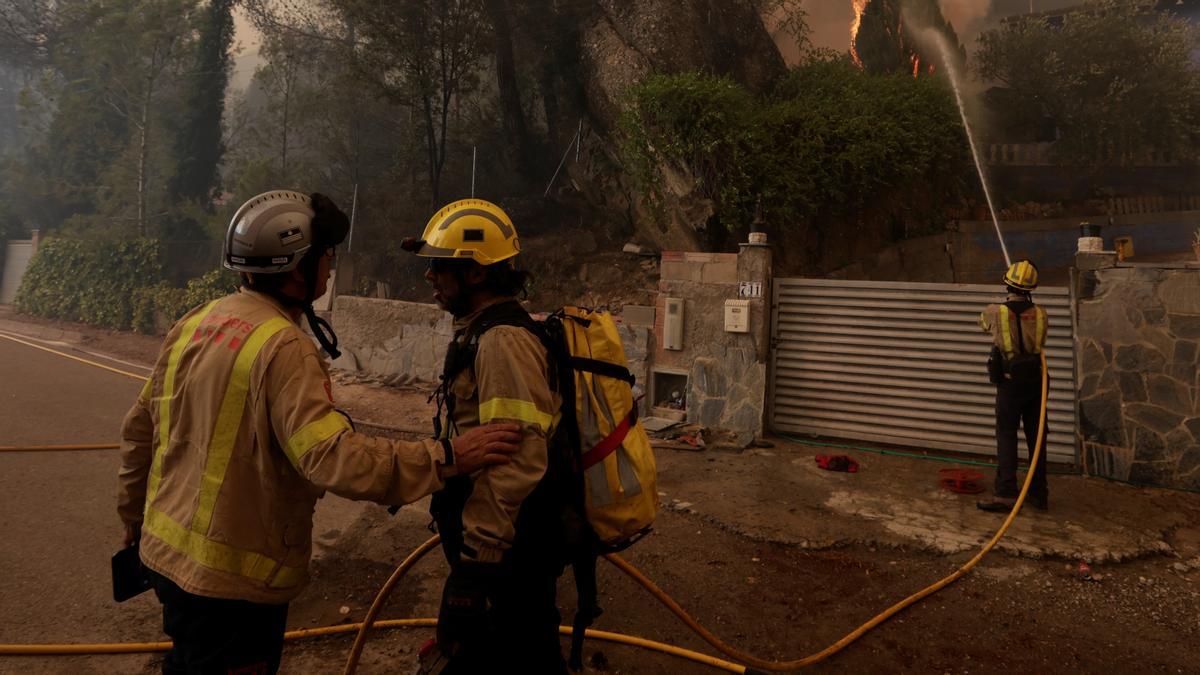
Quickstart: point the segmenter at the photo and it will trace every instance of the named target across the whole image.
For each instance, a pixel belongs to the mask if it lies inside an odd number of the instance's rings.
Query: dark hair
[[[486,275],[483,285],[499,296],[519,296],[524,299],[528,297],[528,285],[532,278],[531,273],[527,270],[518,269],[513,266],[510,261],[503,261],[485,267]]]

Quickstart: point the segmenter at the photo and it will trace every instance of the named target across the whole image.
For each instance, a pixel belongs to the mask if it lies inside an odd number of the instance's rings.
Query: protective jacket
[[[441,433],[450,437],[490,422],[514,422],[521,426],[522,440],[510,463],[488,467],[473,476],[469,485],[461,484],[467,477],[459,477],[446,492],[435,496],[435,509],[461,510],[461,554],[464,559],[485,563],[499,563],[513,546],[518,518],[522,506],[542,481],[549,465],[548,446],[558,423],[561,397],[550,385],[554,378],[548,355],[540,339],[523,327],[497,324],[479,336],[473,363],[456,374],[449,384],[447,406],[449,412]],[[460,343],[470,339],[472,325],[489,307],[504,302],[516,303],[513,298],[502,298],[455,322],[456,341]],[[443,532],[443,539],[454,543],[456,532]]]
[[[1047,315],[1044,309],[1028,301],[1023,295],[1009,294],[1006,304],[990,304],[982,312],[979,319],[979,325],[986,332],[991,333],[995,346],[1002,350],[1006,358],[1011,359],[1020,351],[1017,344],[1018,332],[1016,323],[1017,317],[1010,304],[1020,309],[1019,318],[1021,324],[1020,335],[1024,348],[1023,352],[1029,354],[1038,354],[1044,349],[1047,329]]]
[[[438,441],[403,442],[369,437],[354,432],[346,416],[334,409],[328,373],[313,344],[274,298],[244,290],[190,311],[169,332],[151,377],[124,421],[118,512],[126,525],[142,522],[141,556],[145,564],[192,594],[278,604],[293,599],[308,581],[313,507],[326,490],[345,497],[398,505],[412,502],[441,488],[455,470]]]

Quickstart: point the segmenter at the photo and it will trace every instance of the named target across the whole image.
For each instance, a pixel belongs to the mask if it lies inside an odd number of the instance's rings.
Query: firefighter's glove
[[[501,565],[466,561],[461,561],[454,566],[445,584],[437,627],[437,643],[444,653],[452,657],[466,644],[479,642],[487,630],[487,614],[491,599],[502,582]]]

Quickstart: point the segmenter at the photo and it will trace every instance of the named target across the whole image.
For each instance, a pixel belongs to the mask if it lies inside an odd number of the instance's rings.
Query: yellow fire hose
[[[111,444],[91,444],[69,445],[50,445],[28,446],[0,446],[0,452],[33,452],[56,451],[72,451],[105,450],[118,449],[121,445],[109,443]]]
[[[888,619],[901,611],[953,583],[974,568],[996,545],[1014,521],[1022,506],[1041,455],[1046,423],[1048,395],[1048,375],[1044,352],[1041,356],[1042,373],[1041,401],[1037,441],[1021,491],[1010,513],[995,534],[972,559],[948,576],[896,603],[821,651],[802,658],[786,661],[765,660],[728,645],[692,617],[672,598],[632,565],[616,554],[608,554],[604,557],[649,592],[699,636],[723,654],[739,662],[764,671],[793,671],[821,662],[839,652]],[[417,559],[434,546],[437,539],[436,535],[420,547],[401,564],[381,589],[361,627],[347,661],[343,675],[352,675],[356,668],[367,633],[375,616],[396,584]],[[748,672],[744,666],[736,672]]]
[[[631,564],[613,553],[603,556],[648,591],[699,636],[723,654],[746,665],[741,665],[670,645],[626,635],[588,629],[587,637],[647,648],[735,673],[762,671],[792,671],[821,662],[839,652],[899,612],[953,583],[975,567],[996,545],[1014,521],[1024,502],[1041,454],[1046,425],[1048,393],[1048,374],[1045,356],[1042,352],[1041,406],[1036,444],[1025,480],[1013,508],[999,529],[974,557],[950,575],[896,603],[821,651],[799,659],[780,661],[762,659],[728,645],[692,617],[674,600]],[[347,661],[343,675],[351,675],[355,672],[370,627],[436,626],[436,619],[428,618],[375,621],[392,590],[417,561],[437,545],[439,538],[435,535],[416,549],[400,564],[377,594],[364,621],[360,623],[292,631],[285,634],[285,639],[290,640],[358,632]],[[25,644],[0,644],[0,655],[26,655],[113,654],[164,651],[170,648],[170,642],[148,643],[60,644],[31,645]],[[115,369],[0,334],[7,339],[142,380],[144,377]],[[560,634],[571,634],[571,626],[560,626]]]

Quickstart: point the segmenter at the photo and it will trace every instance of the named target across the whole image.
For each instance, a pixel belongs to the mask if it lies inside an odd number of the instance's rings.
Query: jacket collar
[[[268,305],[290,321],[298,325],[298,318],[293,319],[287,308],[277,299],[267,294],[244,287],[239,287],[238,292],[248,298]]]
[[[463,330],[470,326],[485,310],[491,307],[505,302],[514,301],[516,298],[512,296],[500,296],[487,301],[471,313],[461,318],[454,319],[453,326],[455,332]]]

